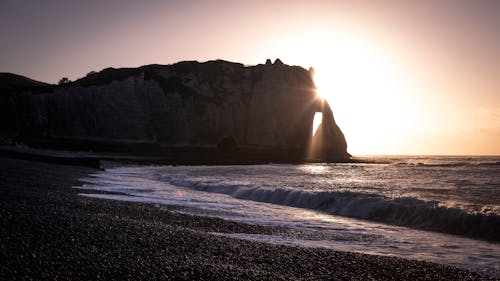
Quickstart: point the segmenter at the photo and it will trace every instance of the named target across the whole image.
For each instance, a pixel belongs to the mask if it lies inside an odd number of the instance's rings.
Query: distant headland
[[[11,73],[0,73],[0,139],[3,144],[21,144],[37,148],[134,153],[160,156],[173,163],[232,163],[320,161],[341,162],[350,160],[344,135],[336,123],[328,103],[317,96],[311,72],[301,67],[284,65],[278,58],[273,64],[269,59],[265,64],[253,66],[219,60],[204,62],[184,61],[169,65],[149,65],[136,68],[107,68],[99,72],[90,72],[86,77],[57,85],[44,83]],[[314,136],[311,135],[315,112],[323,112],[322,123]]]

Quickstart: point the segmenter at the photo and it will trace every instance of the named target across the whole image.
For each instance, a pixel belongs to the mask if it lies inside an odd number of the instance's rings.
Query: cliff
[[[313,81],[309,72],[301,67],[285,65],[279,61],[254,66],[250,66],[218,60],[203,63],[187,61],[169,65],[150,65],[137,68],[107,69],[63,85],[49,85],[12,74],[0,74],[0,107],[2,118],[0,133],[4,142],[24,143],[32,146],[100,150],[113,150],[126,147],[140,150],[165,151],[182,148],[211,149],[218,151],[273,153],[279,152],[295,160],[305,159],[311,141],[312,125],[315,112],[324,112],[322,136],[324,145],[315,157],[323,160],[343,161],[349,158],[344,137],[334,120],[329,106],[317,98]]]

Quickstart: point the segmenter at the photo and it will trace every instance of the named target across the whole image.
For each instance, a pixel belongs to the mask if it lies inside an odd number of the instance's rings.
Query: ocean
[[[309,247],[322,247],[336,250],[402,257],[430,261],[469,269],[500,278],[500,157],[475,157],[382,156],[359,158],[366,163],[347,163],[337,164],[319,163],[295,165],[283,164],[217,166],[139,166],[111,167],[82,180],[82,185],[76,188],[119,192],[124,195],[98,194],[81,194],[98,198],[153,203],[160,207],[164,204],[186,206],[181,212],[267,226],[285,227],[290,230],[276,235],[268,235],[241,233],[232,234],[218,233],[213,234],[270,243]]]

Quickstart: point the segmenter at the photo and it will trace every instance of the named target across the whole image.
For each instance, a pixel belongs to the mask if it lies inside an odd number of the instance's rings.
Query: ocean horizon
[[[165,205],[175,205],[185,207],[181,212],[259,225],[284,228],[290,231],[277,235],[270,235],[243,233],[230,234],[214,233],[220,235],[275,244],[325,248],[430,261],[469,269],[499,278],[500,242],[500,156],[400,156],[372,155],[353,157],[361,163],[332,163],[199,166],[122,166],[114,164],[103,171],[82,179],[82,185],[76,188],[115,192],[120,194],[81,194],[90,197],[148,203],[161,207]]]

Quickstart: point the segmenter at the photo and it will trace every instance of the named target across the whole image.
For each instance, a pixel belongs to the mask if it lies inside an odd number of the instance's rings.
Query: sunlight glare
[[[401,74],[398,65],[384,49],[372,42],[355,37],[346,33],[330,31],[327,35],[311,32],[279,52],[285,52],[284,62],[314,67],[314,80],[317,87],[317,94],[329,102],[335,116],[336,121],[343,131],[347,140],[349,153],[357,154],[383,154],[392,150],[405,139],[408,134],[416,132],[421,126],[418,104],[412,97],[416,96]]]
[[[312,134],[314,137],[314,135],[322,122],[322,113],[320,112],[316,112],[314,116],[313,127]]]

